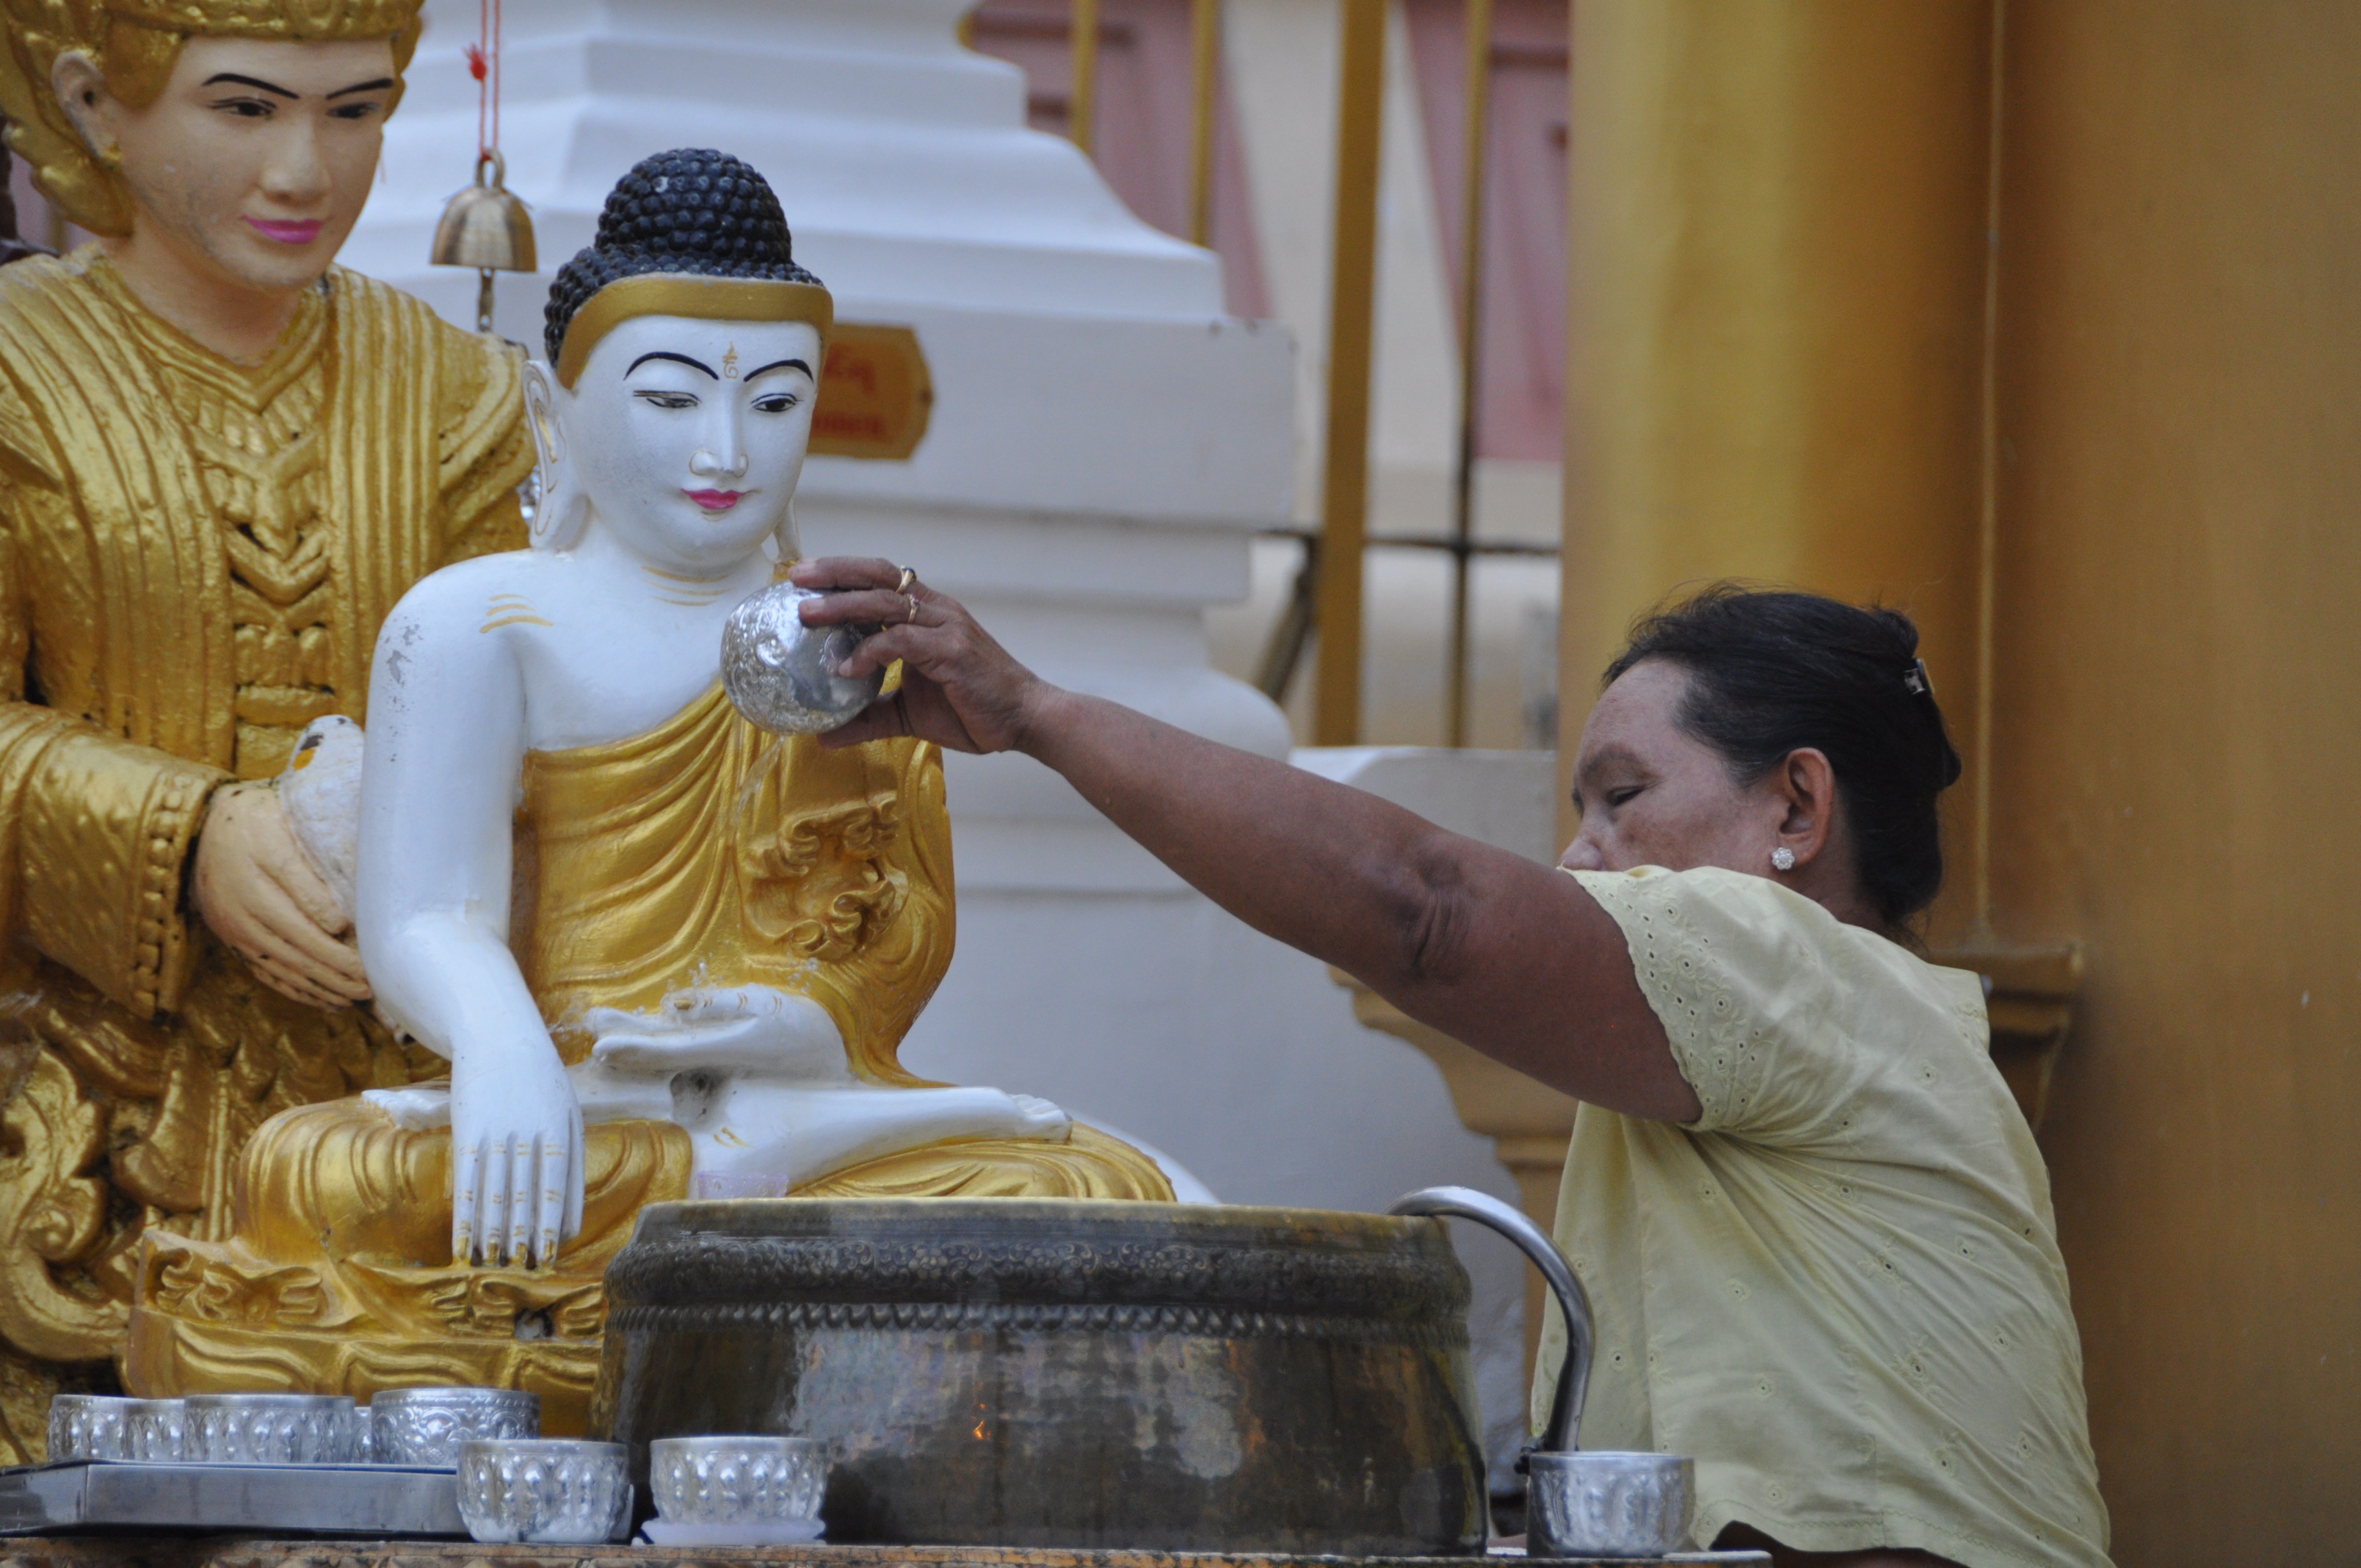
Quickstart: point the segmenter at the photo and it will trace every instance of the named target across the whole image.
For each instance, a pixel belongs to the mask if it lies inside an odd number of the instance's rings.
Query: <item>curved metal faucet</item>
[[[1569,1345],[1560,1369],[1549,1419],[1535,1449],[1546,1453],[1576,1450],[1593,1355],[1594,1332],[1592,1314],[1585,1287],[1553,1240],[1520,1211],[1487,1194],[1465,1187],[1446,1186],[1420,1190],[1403,1197],[1388,1211],[1390,1215],[1452,1217],[1469,1220],[1497,1231],[1523,1251],[1548,1283],[1565,1318]]]

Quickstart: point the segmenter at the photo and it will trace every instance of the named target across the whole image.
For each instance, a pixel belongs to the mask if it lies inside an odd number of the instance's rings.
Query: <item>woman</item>
[[[1587,724],[1574,778],[1582,828],[1556,872],[1441,829],[1376,798],[1044,683],[1010,659],[961,606],[881,561],[827,560],[796,566],[795,581],[842,592],[805,607],[807,623],[885,622],[847,663],[849,675],[903,660],[904,686],[829,740],[836,746],[909,732],[965,751],[1021,750],[1049,765],[1194,886],[1256,927],[1349,971],[1411,1015],[1579,1099],[1557,1232],[1598,1305],[1599,1345],[1584,1437],[1591,1447],[1678,1450],[1697,1459],[1697,1537],[1721,1545],[1770,1545],[1783,1563],[2103,1564],[2108,1526],[2088,1439],[2079,1348],[2039,1153],[1993,1065],[1979,981],[1916,957],[1906,923],[1933,899],[1942,874],[1935,801],[1960,772],[1905,617],[1802,595],[1716,589],[1641,623]]]

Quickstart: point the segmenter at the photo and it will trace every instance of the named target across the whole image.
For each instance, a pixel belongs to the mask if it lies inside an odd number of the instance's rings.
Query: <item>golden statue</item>
[[[46,1397],[60,1387],[110,1387],[122,1352],[142,1236],[226,1237],[233,1159],[252,1131],[279,1112],[440,1069],[357,1007],[367,983],[335,898],[302,857],[269,785],[307,723],[331,713],[358,717],[380,620],[415,580],[440,565],[523,541],[516,488],[531,466],[516,353],[445,326],[418,302],[331,265],[370,190],[381,132],[418,32],[417,0],[0,0],[0,115],[47,197],[101,239],[67,258],[21,260],[0,269],[0,924],[6,1110],[0,1145],[0,1460],[42,1458]]]
[[[604,1325],[603,1272],[645,1202],[700,1196],[838,1195],[1172,1198],[1154,1159],[1031,1097],[918,1081],[895,1050],[948,967],[954,936],[950,847],[939,753],[915,740],[831,750],[755,728],[719,684],[722,623],[795,554],[790,516],[833,310],[827,291],[792,261],[785,216],[760,174],[721,153],[668,152],[635,167],[609,199],[595,244],[558,274],[543,363],[526,370],[545,479],[533,549],[470,560],[425,577],[389,617],[379,645],[357,841],[358,938],[381,1012],[451,1064],[451,1080],[286,1111],[253,1135],[233,1173],[231,1235],[150,1234],[142,1254],[126,1377],[142,1393],[265,1387],[356,1393],[420,1382],[505,1385],[538,1391],[549,1431],[584,1423]]]

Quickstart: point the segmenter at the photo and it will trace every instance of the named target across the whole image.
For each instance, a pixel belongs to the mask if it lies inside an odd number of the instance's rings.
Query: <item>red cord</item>
[[[500,14],[500,0],[479,0],[479,39],[466,49],[465,57],[471,76],[478,84],[478,159],[499,144]]]

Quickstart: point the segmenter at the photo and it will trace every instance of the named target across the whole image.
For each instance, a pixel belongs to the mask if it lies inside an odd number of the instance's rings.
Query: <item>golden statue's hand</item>
[[[275,791],[265,784],[229,784],[214,794],[195,847],[192,902],[205,925],[247,962],[259,980],[294,1000],[324,1008],[340,1008],[369,998],[370,991],[358,951],[346,937],[350,928],[334,894],[306,860],[283,815]]]
[[[1050,687],[1005,651],[960,603],[883,560],[838,557],[798,563],[789,576],[798,587],[836,591],[802,604],[800,614],[807,626],[882,624],[837,673],[853,679],[901,661],[902,685],[846,725],[821,737],[823,745],[835,748],[868,740],[912,736],[967,752],[996,752],[1019,746],[1030,707]]]

